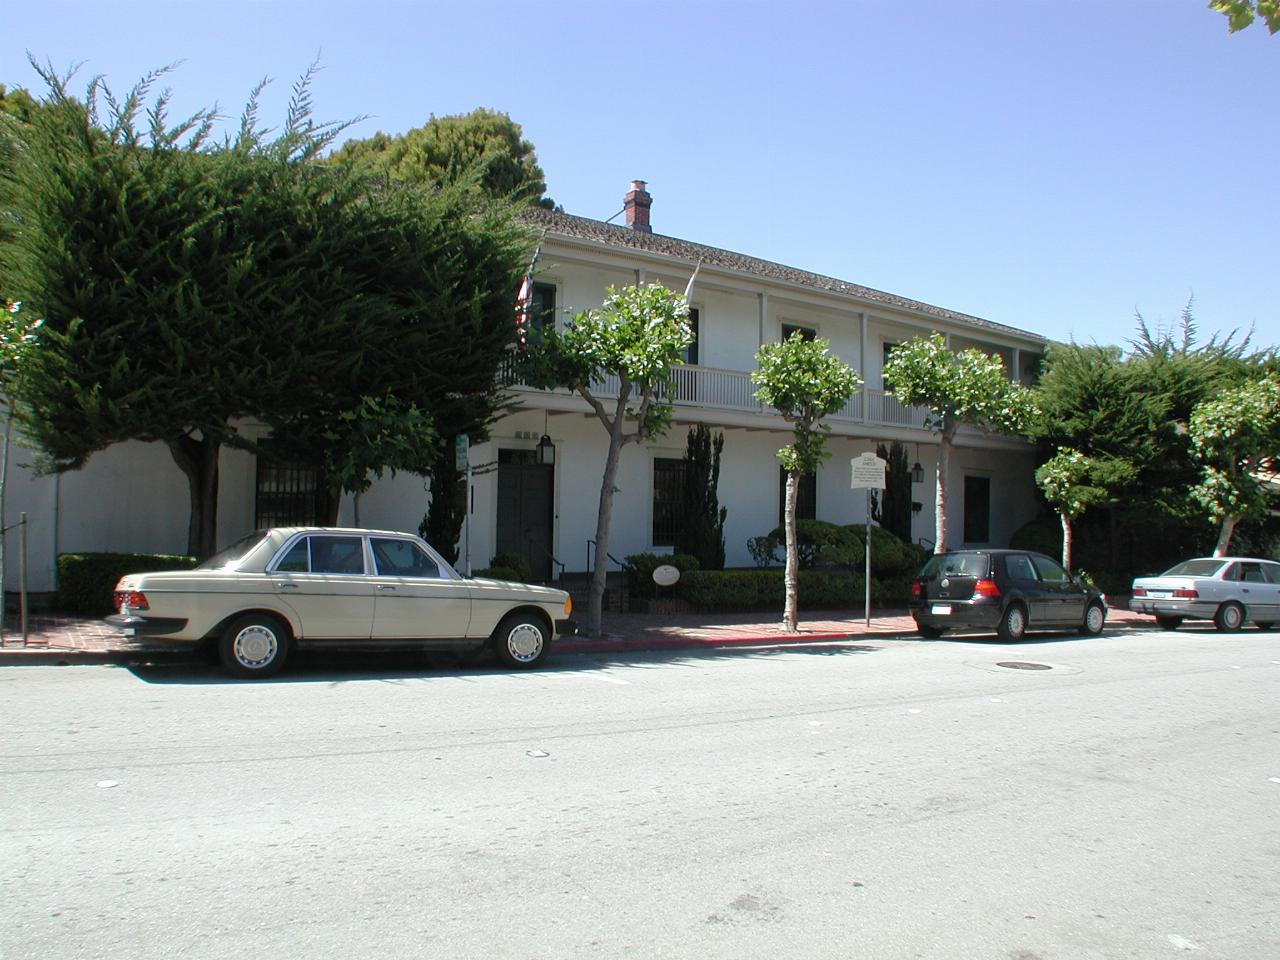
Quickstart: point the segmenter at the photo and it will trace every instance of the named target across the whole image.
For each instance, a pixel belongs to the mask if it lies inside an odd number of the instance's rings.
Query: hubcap
[[[1009,613],[1008,622],[1010,633],[1016,636],[1021,635],[1025,627],[1025,619],[1020,608],[1015,608]]]
[[[1103,612],[1098,607],[1094,606],[1089,609],[1087,616],[1087,624],[1090,631],[1097,632],[1101,630],[1104,622]]]
[[[1224,620],[1227,625],[1233,629],[1241,625],[1243,617],[1241,611],[1237,608],[1233,606],[1227,608],[1224,612]]]
[[[508,649],[513,658],[522,662],[528,662],[536,659],[541,652],[543,645],[543,636],[541,631],[532,624],[520,624],[509,632],[507,643]]]
[[[233,646],[233,652],[237,662],[247,668],[253,669],[260,668],[270,663],[275,658],[278,651],[278,640],[273,631],[263,625],[251,625],[243,629],[237,634]]]

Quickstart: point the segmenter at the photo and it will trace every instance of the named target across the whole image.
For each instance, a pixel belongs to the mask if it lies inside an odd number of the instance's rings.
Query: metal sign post
[[[886,486],[887,461],[879,457],[873,452],[867,452],[851,460],[851,489],[863,488],[866,492],[865,557],[865,580],[864,613],[866,627],[870,628],[871,568],[871,493],[873,489],[884,490]]]

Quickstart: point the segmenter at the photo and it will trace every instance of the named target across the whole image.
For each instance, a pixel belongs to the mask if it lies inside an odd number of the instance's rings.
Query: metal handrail
[[[597,547],[597,540],[589,538],[586,542],[586,554],[587,558],[586,571],[589,573],[594,569],[592,561],[592,550]],[[625,564],[606,550],[606,557],[611,560],[621,569],[625,568]]]

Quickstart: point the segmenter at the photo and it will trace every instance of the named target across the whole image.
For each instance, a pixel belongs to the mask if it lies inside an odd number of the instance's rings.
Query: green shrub
[[[683,579],[684,573],[699,570],[699,560],[691,554],[662,555],[651,553],[642,553],[627,556],[624,561],[623,568],[628,580],[630,596],[637,599],[651,599],[657,596],[659,589],[652,579],[653,572],[658,566],[673,565],[680,571]]]
[[[682,577],[676,588],[677,595],[702,612],[741,612],[775,610],[781,612],[785,598],[784,571],[779,569],[693,571]],[[839,572],[831,570],[801,570],[798,575],[799,602],[802,609],[848,609],[861,607],[865,597],[864,578],[860,572]],[[872,600],[875,605],[904,604],[910,595],[912,577],[908,575],[872,579]]]
[[[496,565],[474,571],[472,577],[497,580],[519,582],[529,582],[528,575],[511,567]]]
[[[1029,522],[1015,531],[1010,540],[1010,547],[1014,549],[1034,551],[1059,560],[1062,556],[1063,536],[1060,518],[1053,516],[1045,516]]]
[[[116,553],[84,553],[80,554],[59,554],[57,559],[58,579],[57,603],[60,610],[67,613],[104,614],[112,610],[114,588],[121,577],[127,574],[191,569],[198,561],[191,557],[168,555]]]
[[[500,569],[512,572],[516,575],[494,579],[507,579],[522,582],[531,582],[533,578],[531,568],[526,557],[520,554],[510,553],[500,553],[493,556],[488,569]]]

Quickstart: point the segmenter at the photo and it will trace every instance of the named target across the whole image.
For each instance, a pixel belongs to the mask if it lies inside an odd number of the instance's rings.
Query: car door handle
[[[292,582],[277,582],[275,585],[277,589],[297,589],[297,584]]]
[[[381,584],[377,586],[377,591],[395,591],[397,588],[393,585]]]

